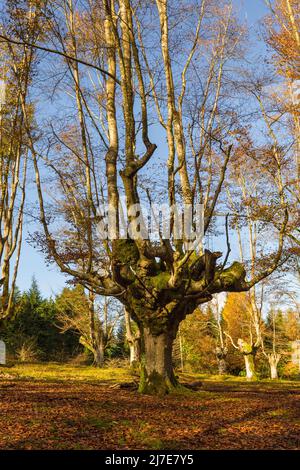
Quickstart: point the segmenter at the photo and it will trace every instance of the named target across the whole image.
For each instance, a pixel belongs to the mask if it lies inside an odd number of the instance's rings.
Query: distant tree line
[[[81,286],[66,288],[54,298],[45,298],[40,291],[37,281],[33,278],[30,288],[26,291],[22,292],[16,289],[13,308],[13,316],[1,325],[0,334],[1,339],[5,341],[9,358],[25,362],[44,361],[54,361],[63,362],[72,360],[79,356],[84,362],[101,365],[104,359],[97,363],[97,356],[94,352],[94,345],[89,336],[90,312],[89,308],[88,297]],[[128,352],[125,343],[125,328],[122,322],[116,321],[114,327],[110,324],[111,331],[110,336],[104,335],[103,342],[106,357],[124,357]],[[103,326],[99,316],[94,334],[99,336]]]
[[[285,309],[279,308],[269,304],[265,314],[260,317],[259,331],[261,342],[260,347],[253,348],[254,328],[252,322],[250,294],[228,293],[224,307],[218,310],[217,305],[211,304],[205,309],[197,309],[193,316],[189,317],[183,322],[175,343],[173,354],[176,366],[182,368],[186,372],[194,372],[228,374],[246,376],[250,379],[257,378],[300,378],[300,365],[292,361],[293,345],[300,337],[300,318],[297,309],[290,306]],[[277,361],[274,369],[273,357],[275,357]]]

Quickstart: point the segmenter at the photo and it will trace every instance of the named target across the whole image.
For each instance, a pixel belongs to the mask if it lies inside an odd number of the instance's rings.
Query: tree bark
[[[90,338],[86,338],[83,336],[81,336],[79,342],[93,354],[94,362],[94,364],[98,367],[103,367],[104,363],[104,355],[105,349],[104,342],[102,341],[92,344],[90,340]]]
[[[172,362],[172,348],[174,339],[174,335],[172,331],[168,331],[155,335],[154,335],[147,326],[142,332],[143,354],[141,376],[139,389],[140,393],[162,395],[169,393],[179,385],[174,374]]]
[[[256,378],[255,365],[255,361],[254,361],[257,350],[257,346],[253,344],[247,342],[240,338],[238,340],[238,347],[241,353],[243,354],[245,363],[246,375],[247,380],[251,380]]]
[[[225,359],[224,358],[220,358],[219,360],[218,358],[218,374],[221,375],[225,375],[227,372],[227,364]]]
[[[270,375],[271,379],[278,379],[278,372],[277,367],[281,356],[279,354],[273,353],[272,354],[268,354],[268,360],[270,368]]]
[[[256,378],[255,368],[254,361],[254,355],[252,354],[244,354],[245,367],[246,371],[246,376],[247,380],[251,380],[255,378]]]
[[[125,317],[126,337],[128,343],[130,354],[129,361],[130,359],[130,367],[136,367],[140,362],[141,358],[140,335],[140,331],[133,332],[130,316],[127,310],[125,309],[124,313]]]
[[[138,338],[134,338],[132,342],[129,342],[130,360],[130,367],[136,367],[140,362],[141,357],[140,352],[140,339]]]
[[[225,375],[227,372],[227,365],[226,360],[227,352],[227,348],[223,347],[217,347],[216,350],[216,354],[218,365],[218,374],[221,375]]]
[[[94,356],[94,364],[98,367],[103,367],[104,363],[104,346],[103,342],[98,343],[100,344],[95,345],[93,352]]]
[[[93,353],[94,358],[94,362],[97,367],[102,367],[104,360],[104,350],[103,353],[103,358],[102,355],[101,350],[101,346],[96,333],[95,318],[95,312],[94,308],[95,296],[90,290],[89,293],[88,303],[89,307],[89,325],[90,335],[89,342],[91,343],[90,348],[90,349]]]
[[[278,375],[277,368],[276,364],[270,364],[271,379],[278,379]]]

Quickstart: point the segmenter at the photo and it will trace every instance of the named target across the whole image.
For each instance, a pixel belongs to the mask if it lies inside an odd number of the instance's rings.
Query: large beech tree
[[[230,249],[228,222],[225,226],[227,246],[226,253],[207,249],[201,244],[191,250],[188,239],[162,238],[158,241],[140,237],[123,239],[118,237],[102,242],[100,251],[95,229],[99,218],[97,207],[99,199],[109,204],[118,216],[120,196],[125,196],[128,219],[132,223],[141,224],[141,214],[133,215],[129,212],[131,206],[144,200],[193,205],[200,203],[204,206],[204,233],[212,233],[216,224],[215,217],[229,160],[235,158],[240,139],[239,100],[234,98],[235,64],[242,60],[241,42],[244,32],[233,15],[230,2],[209,0],[180,2],[117,0],[90,1],[77,8],[71,0],[61,0],[59,9],[50,5],[47,11],[50,43],[35,43],[35,47],[51,51],[64,57],[61,67],[65,69],[64,86],[71,97],[64,107],[62,97],[58,102],[60,116],[70,103],[74,108],[73,124],[76,128],[76,145],[63,135],[67,122],[58,130],[58,117],[52,122],[53,146],[48,148],[47,159],[33,139],[23,102],[23,110],[31,154],[34,162],[41,220],[49,255],[63,271],[96,294],[116,297],[137,324],[141,333],[142,359],[140,392],[161,394],[168,393],[178,386],[172,365],[172,346],[181,321],[200,305],[210,301],[214,293],[246,291],[275,270],[281,258],[287,221],[285,208],[279,205],[277,230],[272,251],[259,269],[252,269],[251,278],[247,278],[244,264],[236,261],[228,264]],[[80,247],[85,247],[85,262],[76,262],[59,243],[57,223],[51,226],[46,207],[40,168],[42,159],[55,176],[64,196],[71,202],[69,216],[64,222],[77,237]],[[69,185],[61,158],[69,154],[81,164],[82,189],[85,203],[77,211],[76,187]],[[53,96],[59,89],[59,85],[53,88]],[[59,207],[59,196],[54,203]]]

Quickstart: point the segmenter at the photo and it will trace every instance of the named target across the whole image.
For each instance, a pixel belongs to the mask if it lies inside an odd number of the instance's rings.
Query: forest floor
[[[118,389],[116,384],[133,380],[128,370],[119,368],[105,368],[101,370],[90,367],[50,364],[34,364],[0,368],[0,449],[138,449],[211,449],[300,449],[300,382],[279,381],[273,382],[268,381],[248,382],[240,378],[197,375],[182,375],[180,380],[187,381],[202,380],[200,391],[187,391],[161,398],[149,396],[140,396],[136,390]]]

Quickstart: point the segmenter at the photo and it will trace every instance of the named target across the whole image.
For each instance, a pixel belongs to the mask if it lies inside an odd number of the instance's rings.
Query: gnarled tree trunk
[[[104,363],[104,356],[105,348],[103,340],[92,344],[90,340],[88,338],[88,340],[83,336],[81,336],[79,341],[81,345],[85,347],[87,349],[93,354],[94,364],[95,366],[99,367],[103,367]]]
[[[249,380],[255,379],[256,377],[255,367],[254,358],[254,354],[248,353],[243,353],[244,357],[246,373],[246,378]]]
[[[134,332],[132,326],[130,317],[129,312],[125,309],[124,313],[125,317],[126,337],[126,339],[128,343],[130,355],[129,359],[130,361],[130,367],[136,367],[140,362],[141,358],[140,333],[139,328],[138,330]]]
[[[218,374],[221,375],[225,375],[227,372],[227,365],[226,361],[227,353],[227,348],[216,347],[216,354],[218,365]]]
[[[257,347],[255,345],[248,343],[242,339],[238,339],[238,346],[240,351],[243,355],[245,363],[246,376],[247,380],[251,380],[256,379],[255,364],[255,356],[257,351]]]
[[[142,393],[162,395],[168,393],[178,386],[178,383],[173,370],[172,359],[172,348],[174,339],[175,339],[173,331],[166,331],[159,334],[152,333],[149,327],[143,328],[142,337],[143,352],[141,376],[139,390]]]
[[[220,358],[222,359],[218,359],[218,374],[221,375],[226,375],[227,371],[227,364],[225,358]]]
[[[276,353],[272,353],[267,355],[270,368],[270,375],[271,379],[278,379],[278,371],[277,369],[279,361],[281,357],[281,355]]]

